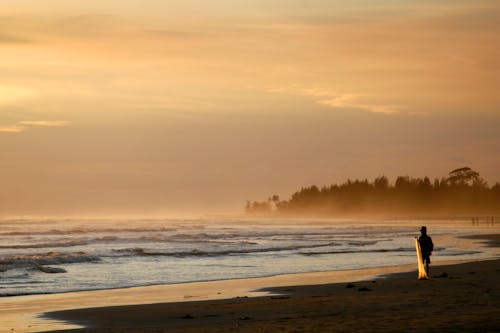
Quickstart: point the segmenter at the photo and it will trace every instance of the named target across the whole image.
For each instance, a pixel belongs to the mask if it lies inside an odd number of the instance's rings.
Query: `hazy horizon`
[[[467,165],[478,172],[491,186],[500,180],[500,4],[496,1],[370,1],[302,0],[240,1],[218,0],[201,4],[195,1],[123,0],[72,2],[60,0],[21,0],[0,5],[0,216],[144,216],[243,213],[245,202],[278,194],[284,199],[303,186],[339,183],[349,179],[371,179],[384,174],[393,182],[397,176],[441,178],[453,169]]]

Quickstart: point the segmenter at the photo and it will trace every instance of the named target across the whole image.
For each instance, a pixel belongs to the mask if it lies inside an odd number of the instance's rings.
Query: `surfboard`
[[[416,247],[417,256],[418,266],[418,279],[421,280],[425,280],[429,279],[429,278],[425,269],[425,266],[423,260],[420,244],[417,237],[416,239],[415,237]]]

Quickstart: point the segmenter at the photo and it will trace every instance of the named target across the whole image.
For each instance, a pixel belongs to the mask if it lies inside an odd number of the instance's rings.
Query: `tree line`
[[[382,215],[423,215],[427,216],[452,215],[491,215],[500,213],[500,183],[490,186],[477,172],[468,167],[463,167],[451,171],[446,177],[437,178],[432,181],[427,177],[421,178],[412,178],[408,176],[399,176],[392,185],[386,176],[377,177],[373,181],[363,180],[348,180],[344,183],[327,186],[320,188],[315,185],[302,188],[294,193],[289,200],[280,200],[279,195],[274,195],[263,201],[247,201],[245,208],[246,213],[257,215],[315,216]]]

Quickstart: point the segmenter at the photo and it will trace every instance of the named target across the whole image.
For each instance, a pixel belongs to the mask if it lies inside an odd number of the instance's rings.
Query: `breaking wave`
[[[214,237],[210,237],[203,235],[175,235],[171,236],[159,235],[147,235],[140,237],[126,237],[108,236],[92,238],[84,238],[61,240],[47,242],[20,244],[4,245],[0,245],[0,249],[26,249],[49,248],[62,248],[89,245],[103,243],[132,243],[137,242],[160,243],[190,243],[225,244],[256,245],[256,242],[238,239],[232,240],[227,240],[217,239]]]
[[[46,252],[48,253],[37,254],[21,255],[9,256],[0,258],[0,271],[4,271],[12,269],[37,267],[43,265],[49,265],[66,264],[90,262],[97,262],[101,260],[98,256],[88,254],[84,252],[74,252],[70,253],[54,252]]]
[[[0,233],[0,235],[5,236],[45,235],[55,235],[78,234],[105,233],[126,233],[133,232],[131,233],[144,232],[162,232],[175,231],[175,228],[159,227],[147,227],[143,228],[86,228],[64,229],[57,229],[34,231],[16,231],[4,232]]]
[[[348,250],[330,251],[326,251],[304,252],[299,252],[299,254],[309,256],[319,255],[334,254],[343,254],[364,253],[376,253],[397,252],[413,252],[416,250],[413,248],[393,248],[391,249],[382,249],[360,250]]]
[[[85,245],[86,245],[90,242],[82,240],[81,240],[70,240],[66,241],[61,241],[49,242],[29,244],[24,244],[4,245],[0,245],[0,249],[23,249],[42,248],[46,248],[69,247]]]
[[[221,256],[242,254],[246,254],[270,252],[274,252],[291,251],[309,248],[316,248],[330,246],[337,246],[341,244],[334,242],[327,243],[319,244],[297,245],[263,248],[241,249],[233,249],[214,251],[205,251],[197,249],[186,251],[153,251],[141,248],[137,248],[119,249],[115,250],[113,252],[131,255],[146,256],[166,256],[179,257],[202,256]]]

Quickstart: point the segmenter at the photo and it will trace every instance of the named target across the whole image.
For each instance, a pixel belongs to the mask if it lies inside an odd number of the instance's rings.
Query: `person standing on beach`
[[[426,226],[422,226],[420,230],[421,234],[418,240],[420,244],[422,255],[423,262],[425,263],[425,267],[426,269],[427,275],[429,275],[429,265],[431,262],[430,257],[432,253],[433,249],[433,244],[432,239],[431,237],[427,235],[427,230]]]

